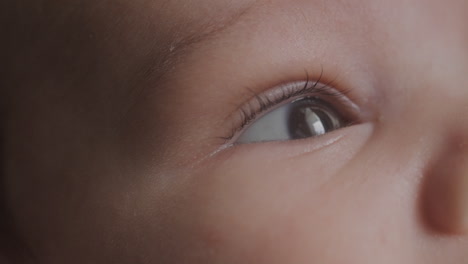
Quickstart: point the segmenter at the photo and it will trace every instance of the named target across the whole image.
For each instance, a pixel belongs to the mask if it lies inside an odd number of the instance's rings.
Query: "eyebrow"
[[[223,33],[228,31],[250,14],[254,9],[258,8],[260,1],[253,1],[241,8],[233,14],[227,17],[218,18],[214,18],[204,23],[201,23],[201,30],[193,31],[189,34],[179,39],[173,40],[170,45],[168,51],[164,53],[162,63],[163,68],[169,68],[177,62],[177,60],[186,55],[197,46],[207,41],[212,40],[223,34]]]
[[[140,73],[136,81],[132,86],[131,97],[130,101],[123,111],[121,118],[124,119],[128,112],[137,105],[138,101],[145,95],[146,91],[151,91],[153,94],[156,90],[154,84],[159,82],[181,59],[193,50],[198,45],[207,41],[212,40],[231,29],[255,9],[259,7],[261,2],[260,0],[253,0],[248,4],[235,12],[232,15],[220,18],[213,18],[207,22],[202,23],[198,31],[193,28],[196,23],[191,23],[192,29],[191,33],[181,38],[172,41],[166,52],[152,54],[148,63],[143,65],[140,69]],[[152,83],[148,86],[144,84]]]

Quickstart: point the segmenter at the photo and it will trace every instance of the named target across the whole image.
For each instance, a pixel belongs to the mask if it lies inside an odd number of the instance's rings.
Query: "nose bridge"
[[[465,45],[453,47],[447,46],[439,46],[431,48],[433,55],[429,59],[413,62],[416,73],[410,73],[416,76],[410,76],[406,75],[411,81],[405,84],[410,92],[407,108],[417,110],[407,114],[414,114],[416,119],[423,122],[428,122],[423,126],[434,126],[430,129],[436,129],[445,130],[445,133],[456,135],[460,139],[468,135],[468,37]]]
[[[420,109],[427,109],[431,115],[429,119],[441,117],[447,123],[453,122],[458,124],[460,130],[468,130],[468,16],[465,15],[468,10],[468,1],[460,1],[455,5],[447,5],[443,2],[429,1],[427,5],[437,5],[437,9],[429,7],[420,11],[423,15],[419,15],[414,26],[402,25],[405,38],[413,40],[401,44],[401,53],[395,57],[395,63],[398,67],[398,75],[409,81],[403,85],[414,91],[412,103],[421,102]],[[438,14],[438,19],[433,18]],[[417,25],[427,25],[422,27]],[[436,9],[438,13],[434,13]],[[424,99],[420,100],[416,97]]]
[[[453,70],[443,75],[447,78],[439,78],[436,85],[431,86],[434,104],[428,107],[435,108],[443,122],[440,122],[445,125],[447,132],[458,139],[463,141],[468,135],[468,60],[466,67],[458,63],[458,67],[454,66],[450,69],[445,70]]]
[[[464,78],[453,78],[448,81],[440,81],[445,84],[436,84],[429,88],[433,91],[427,96],[432,97],[423,107],[425,109],[426,117],[429,122],[438,123],[441,129],[442,130],[459,140],[464,140],[465,137],[468,137],[468,82],[464,81]]]

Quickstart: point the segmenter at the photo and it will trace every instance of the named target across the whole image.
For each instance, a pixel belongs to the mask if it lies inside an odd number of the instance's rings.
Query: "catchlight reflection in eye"
[[[318,98],[304,97],[283,105],[265,114],[256,120],[252,121],[250,125],[244,130],[235,143],[242,144],[269,141],[279,141],[301,139],[319,136],[340,128],[346,125],[345,120],[333,108],[330,104],[325,101]]]

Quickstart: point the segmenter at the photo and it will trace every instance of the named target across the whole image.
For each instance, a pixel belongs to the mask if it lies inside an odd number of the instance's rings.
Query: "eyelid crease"
[[[335,80],[330,81],[325,84],[321,83],[323,76],[323,68],[318,78],[313,81],[312,82],[307,71],[305,71],[305,81],[282,84],[261,94],[255,92],[251,89],[247,88],[248,91],[253,94],[252,98],[245,103],[239,106],[234,113],[238,115],[239,120],[235,122],[235,124],[229,136],[225,137],[220,137],[227,143],[232,141],[235,136],[260,116],[266,114],[273,109],[281,106],[285,103],[289,103],[291,99],[298,99],[302,96],[306,97],[307,96],[319,98],[329,97],[342,102],[347,111],[357,113],[360,109],[348,96],[352,89],[340,90],[332,87]]]

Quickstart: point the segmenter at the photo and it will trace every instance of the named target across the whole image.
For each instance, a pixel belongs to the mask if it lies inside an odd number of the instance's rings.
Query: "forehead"
[[[451,32],[466,32],[465,27],[467,20],[464,15],[468,9],[468,2],[463,0],[438,1],[434,0],[402,0],[384,1],[362,0],[351,1],[337,0],[206,0],[191,1],[183,0],[171,1],[150,1],[155,8],[145,9],[157,14],[152,18],[164,31],[171,32],[172,42],[181,42],[185,38],[197,41],[204,39],[204,35],[210,36],[214,33],[224,32],[238,24],[244,24],[237,29],[247,31],[252,24],[269,24],[288,23],[292,29],[299,24],[308,24],[311,30],[302,32],[306,34],[310,34],[319,27],[332,28],[339,31],[352,27],[360,26],[360,31],[365,28],[389,32],[400,30],[404,32],[415,30]]]
[[[172,21],[179,21],[190,22],[189,27],[193,27],[200,23],[228,21],[247,12],[252,13],[258,16],[269,15],[272,10],[283,10],[285,14],[308,15],[308,13],[316,15],[333,15],[337,18],[343,15],[352,14],[357,22],[364,15],[402,15],[408,12],[418,15],[418,13],[424,13],[430,16],[434,19],[439,18],[445,19],[462,15],[468,6],[468,2],[461,0],[438,1],[434,0],[406,0],[383,1],[361,0],[350,1],[340,0],[226,0],[203,0],[193,1],[181,0],[151,1],[146,1],[154,6],[159,16],[159,22],[165,23]],[[274,21],[274,16],[269,18]],[[145,8],[147,11],[152,9]],[[292,13],[287,11],[295,11]]]

